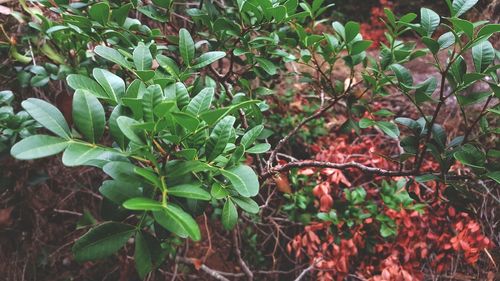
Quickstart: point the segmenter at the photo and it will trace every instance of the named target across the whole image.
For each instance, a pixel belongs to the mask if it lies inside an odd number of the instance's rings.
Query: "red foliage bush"
[[[382,204],[380,211],[394,221],[397,231],[396,235],[386,238],[382,237],[378,231],[380,223],[370,216],[359,223],[349,226],[342,220],[337,225],[330,222],[314,222],[304,228],[304,232],[293,239],[288,246],[288,251],[295,254],[297,259],[306,259],[318,269],[317,280],[343,280],[348,274],[353,272],[370,280],[423,280],[422,266],[426,264],[439,273],[450,267],[452,257],[458,253],[462,253],[467,263],[472,264],[476,263],[483,249],[493,247],[492,242],[482,234],[480,225],[466,213],[457,211],[447,203],[435,196],[435,192],[441,193],[438,182],[426,182],[428,188],[422,193],[419,188],[419,184],[415,183],[407,188],[421,198],[437,198],[422,211],[403,209],[396,210]],[[360,137],[354,140],[346,136],[334,138],[324,138],[311,148],[316,152],[316,160],[342,163],[354,160],[365,165],[387,169],[394,169],[395,164],[383,155],[390,155],[391,150],[397,149],[396,145],[390,143],[381,135]],[[345,202],[344,188],[362,184],[367,194],[367,198],[373,199],[380,203],[379,188],[366,184],[367,178],[358,170],[353,169],[348,173],[333,169],[320,169],[317,174],[313,169],[304,169],[298,173],[309,176],[318,184],[314,187],[315,207],[321,212],[329,212],[338,203]],[[436,164],[427,160],[424,164],[427,170],[434,170]],[[375,178],[374,182],[380,182],[382,178]]]

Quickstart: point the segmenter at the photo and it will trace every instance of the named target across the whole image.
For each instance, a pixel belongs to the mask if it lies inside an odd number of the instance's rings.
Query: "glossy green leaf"
[[[68,140],[56,137],[44,135],[35,135],[26,138],[15,144],[11,149],[11,155],[16,158],[23,160],[36,159],[45,157],[57,154],[64,150],[69,144]]]
[[[270,150],[271,146],[270,144],[266,143],[259,143],[261,144],[257,144],[250,148],[246,149],[247,154],[248,153],[255,154],[261,154],[266,152]]]
[[[223,58],[226,54],[225,52],[217,51],[211,51],[213,52],[208,52],[203,54],[194,61],[192,68],[197,69],[207,66],[218,60]]]
[[[140,124],[139,122],[131,118],[125,116],[121,116],[117,118],[117,122],[118,126],[124,135],[130,140],[138,144],[144,144],[144,143],[141,137],[139,137],[140,132],[135,128],[133,127]]]
[[[186,108],[186,112],[191,114],[195,116],[199,116],[202,113],[209,110],[214,96],[214,88],[208,87],[210,88],[205,88],[198,93],[189,103]]]
[[[105,91],[108,97],[112,100],[117,103],[120,101],[121,97],[125,95],[125,84],[123,80],[118,76],[107,70],[98,68],[94,68],[93,75],[96,80],[102,87]]]
[[[473,7],[478,1],[479,0],[454,0],[452,4],[452,14],[453,16],[458,17],[462,15]]]
[[[398,81],[400,83],[407,87],[411,87],[413,84],[413,79],[411,74],[408,69],[407,69],[403,66],[399,64],[395,64],[390,66],[391,69],[395,74]]]
[[[197,129],[200,122],[198,119],[190,114],[182,112],[172,112],[173,117],[174,115],[174,120],[181,126],[188,130],[188,131],[193,132]]]
[[[273,62],[270,61],[264,58],[258,57],[254,59],[258,62],[258,64],[259,66],[270,75],[274,75],[277,73],[277,69]]]
[[[152,249],[149,244],[142,232],[137,232],[135,239],[135,243],[134,258],[136,270],[139,275],[141,279],[144,279],[148,273],[152,271],[153,265],[151,254]],[[162,246],[158,243],[158,248]]]
[[[74,123],[79,132],[81,132],[86,139],[94,143],[98,141],[102,136],[104,132],[105,124],[105,113],[103,107],[97,98],[93,94],[79,92],[75,92],[73,99],[73,117]]]
[[[110,8],[108,3],[104,2],[100,2],[95,4],[94,4],[90,7],[89,12],[90,18],[104,25],[108,22],[110,14]]]
[[[39,99],[34,98],[30,98],[22,102],[22,106],[32,117],[34,119],[48,130],[61,137],[68,139],[70,138],[71,134],[70,130],[61,112],[54,106],[49,103]]]
[[[238,213],[236,207],[232,201],[228,199],[225,203],[223,207],[221,220],[222,220],[223,227],[227,230],[232,230],[235,226],[237,222],[238,218]]]
[[[125,136],[118,126],[117,118],[125,114],[122,106],[118,104],[113,110],[108,120],[110,133],[113,138],[114,141],[119,145],[122,150],[124,150],[127,142]]]
[[[217,123],[211,133],[206,145],[206,152],[207,160],[211,161],[221,154],[224,150],[230,139],[232,130],[233,130],[233,125],[236,119],[232,116],[227,116]]]
[[[259,211],[259,207],[257,203],[253,200],[249,198],[245,197],[232,197],[231,199],[241,208],[245,211],[252,214],[257,214]]]
[[[90,78],[86,76],[77,74],[70,74],[66,79],[67,82],[69,86],[75,90],[81,91],[92,94],[99,98],[107,99],[109,97],[108,96],[104,90],[97,82]]]
[[[472,48],[472,54],[475,68],[477,72],[481,73],[485,71],[489,65],[493,63],[495,56],[495,50],[491,43],[489,41],[485,41],[477,45]]]
[[[485,36],[487,37],[495,33],[496,33],[500,32],[500,24],[486,24],[486,25],[482,27],[479,31],[477,35],[478,38]]]
[[[125,57],[116,50],[106,46],[100,45],[95,47],[94,52],[98,55],[105,59],[115,63],[127,69],[131,69],[133,67],[132,66],[129,61],[126,60]]]
[[[465,144],[465,145],[461,147],[459,151],[455,152],[453,155],[455,159],[468,166],[470,166],[476,168],[484,168],[486,157],[484,153],[476,147],[470,144]]]
[[[496,171],[494,172],[490,172],[485,175],[487,177],[495,181],[499,184],[500,184],[500,171]]]
[[[228,170],[220,170],[221,174],[229,180],[234,188],[241,196],[246,197],[252,197],[258,194],[259,190],[259,183],[258,178],[254,171],[248,166],[244,165],[240,165],[235,167]]]
[[[179,49],[184,62],[184,64],[189,66],[194,58],[195,54],[195,45],[193,40],[188,30],[181,28],[179,32]]]
[[[249,148],[255,141],[261,133],[263,131],[264,127],[263,125],[258,125],[254,127],[246,132],[242,137],[240,141],[240,144],[244,146],[245,148]]]
[[[91,144],[84,143],[80,143],[72,142],[66,149],[63,154],[62,161],[64,165],[70,167],[84,165],[95,166],[100,167],[107,163],[111,159],[117,156],[117,155],[113,150],[96,146]]]
[[[399,137],[400,133],[400,132],[397,126],[393,123],[385,121],[377,121],[376,124],[376,126],[380,128],[383,132],[387,134],[389,137],[397,139]]]
[[[360,23],[350,21],[346,23],[345,28],[345,38],[347,43],[351,42],[359,33],[360,29]]]
[[[147,198],[141,197],[136,197],[138,198],[133,198],[129,199],[122,204],[125,209],[143,211],[159,211],[163,209],[164,208],[161,203],[155,200]]]
[[[425,35],[431,37],[439,25],[440,23],[440,17],[437,13],[430,9],[426,8],[421,8],[421,25],[423,29],[424,29],[426,33]]]
[[[210,194],[205,190],[201,188],[201,184],[194,184],[188,183],[190,184],[183,184],[168,188],[168,195],[198,200],[210,200],[211,198]]]
[[[164,69],[171,75],[175,77],[178,77],[180,71],[179,68],[174,60],[169,57],[165,56],[160,54],[161,55],[157,55],[156,59],[160,67]]]
[[[133,226],[125,224],[113,222],[108,222],[91,229],[87,233],[77,240],[72,249],[76,260],[80,262],[91,260],[106,258],[119,250],[128,240],[133,233],[135,229]]]
[[[352,44],[350,55],[355,56],[353,55],[357,55],[365,51],[371,46],[373,42],[369,40],[359,40],[361,41],[357,41]]]
[[[152,66],[152,59],[153,61],[152,55],[149,49],[144,43],[140,42],[133,52],[133,59],[136,69],[140,71],[146,70],[150,70]]]
[[[155,219],[161,226],[170,231],[184,238],[189,237],[194,241],[198,241],[201,239],[201,235],[199,227],[195,220],[187,213],[178,206],[174,204],[169,203],[165,209],[161,211],[157,211],[153,213]]]
[[[154,122],[155,120],[154,109],[163,99],[163,92],[160,86],[156,84],[148,87],[142,98],[143,111],[144,121],[147,122]]]
[[[119,180],[108,180],[103,182],[98,191],[105,197],[115,203],[120,205],[128,199],[142,196],[141,187],[137,184],[132,183],[134,182],[130,182]]]

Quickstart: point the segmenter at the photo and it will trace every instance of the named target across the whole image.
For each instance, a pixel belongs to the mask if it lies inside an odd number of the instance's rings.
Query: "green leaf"
[[[155,84],[148,87],[147,90],[142,98],[143,111],[144,117],[144,121],[147,122],[153,122],[155,121],[154,108],[162,101],[163,97],[163,92],[161,88],[158,84]]]
[[[120,26],[124,26],[123,25],[125,22],[128,14],[132,6],[132,4],[130,3],[126,3],[128,4],[123,5],[118,8],[114,10],[113,9],[112,16],[113,20]]]
[[[133,127],[136,126],[140,124],[139,122],[129,117],[123,116],[121,116],[117,118],[117,122],[118,126],[124,135],[130,140],[138,144],[144,144],[143,140],[139,137],[138,133],[138,130]]]
[[[198,93],[190,102],[187,106],[186,111],[186,112],[191,114],[195,116],[199,116],[202,113],[209,110],[214,96],[214,88],[210,87],[209,88],[205,88]]]
[[[242,137],[240,141],[240,144],[244,146],[246,148],[250,147],[255,141],[261,133],[263,131],[264,127],[263,125],[258,125],[254,127],[246,132]]]
[[[495,172],[490,172],[485,175],[485,176],[490,178],[495,181],[499,184],[500,184],[500,171],[493,171]]]
[[[233,125],[235,121],[235,117],[231,116],[227,116],[217,123],[211,133],[206,145],[206,156],[208,161],[211,161],[221,154],[228,143],[230,139],[232,130],[233,130]]]
[[[165,257],[166,250],[162,248],[160,241],[159,241],[149,233],[140,231],[136,233],[135,240],[135,245],[134,258],[136,269],[140,277],[140,278],[144,279],[148,273],[161,264]]]
[[[26,138],[15,144],[11,149],[11,155],[18,159],[25,160],[36,159],[45,157],[57,154],[64,150],[69,144],[68,140],[56,137],[44,135],[35,135]]]
[[[246,150],[247,153],[256,154],[261,154],[266,152],[270,150],[271,146],[269,143],[259,143],[261,144],[257,144],[250,148]]]
[[[400,133],[400,132],[397,126],[393,123],[385,121],[377,121],[376,124],[376,126],[380,128],[383,132],[387,134],[389,137],[397,139],[399,137]]]
[[[266,59],[259,57],[255,58],[255,59],[258,63],[258,64],[264,71],[270,75],[274,75],[277,73],[276,66],[270,61]]]
[[[185,161],[179,160],[170,160],[165,167],[167,178],[175,178],[192,172],[209,171],[213,169],[211,166],[206,163],[196,160]]]
[[[179,49],[185,65],[189,66],[195,55],[195,44],[188,30],[181,28],[179,32]]]
[[[472,48],[472,54],[475,68],[477,72],[481,73],[485,71],[491,63],[493,63],[495,56],[495,50],[491,43],[489,41],[485,41],[477,45]]]
[[[176,103],[174,100],[164,100],[157,104],[153,110],[156,117],[162,118],[169,114],[171,109],[175,107]]]
[[[425,8],[421,8],[421,25],[424,29],[426,33],[427,36],[431,37],[435,30],[436,30],[440,23],[440,19],[439,15],[432,10],[430,9]]]
[[[212,186],[210,193],[213,198],[217,200],[219,200],[228,196],[229,196],[229,191],[225,188],[219,183],[215,182]]]
[[[190,97],[188,91],[186,87],[183,83],[179,82],[177,82],[174,87],[175,91],[175,95],[176,99],[179,109],[181,109],[189,103],[190,99]]]
[[[169,57],[165,56],[160,54],[156,56],[156,59],[160,67],[161,67],[167,71],[172,76],[177,78],[179,75],[180,70],[175,61]]]
[[[189,237],[195,241],[199,241],[201,237],[200,231],[198,225],[194,219],[187,213],[178,206],[174,204],[169,203],[165,209],[161,211],[157,211],[153,213],[155,219],[161,226],[183,238]]]
[[[131,198],[138,197],[142,196],[141,187],[137,184],[130,182],[119,180],[108,180],[103,182],[98,191],[106,198],[117,204],[121,204],[127,200]]]
[[[237,222],[238,218],[238,213],[236,207],[232,201],[228,199],[225,203],[223,207],[222,214],[222,221],[223,227],[227,230],[232,230],[235,226]]]
[[[394,72],[399,83],[403,85],[403,86],[410,87],[413,85],[413,81],[411,73],[403,66],[399,64],[395,64],[390,66],[390,69]]]
[[[480,29],[477,35],[478,39],[479,38],[484,36],[487,37],[495,33],[500,32],[500,24],[487,24]]]
[[[151,255],[151,250],[145,237],[141,232],[137,232],[135,239],[135,245],[134,256],[135,266],[138,273],[141,279],[144,279],[148,273],[152,271],[153,265]],[[157,245],[160,246],[162,245]]]
[[[123,79],[107,70],[98,68],[94,68],[93,75],[96,80],[102,87],[106,93],[108,98],[119,104],[121,97],[125,95],[125,84]]]
[[[110,133],[114,140],[120,147],[123,151],[124,150],[126,145],[126,141],[125,136],[120,129],[117,122],[117,118],[123,115],[124,113],[123,107],[121,105],[117,105],[113,110],[108,120]]]
[[[257,214],[259,211],[259,207],[257,203],[253,200],[249,198],[243,197],[232,197],[231,199],[241,208],[245,211],[251,214]]]
[[[100,2],[91,6],[89,10],[89,14],[91,19],[96,21],[104,25],[108,22],[110,13],[110,8],[108,3],[104,2]]]
[[[84,165],[95,166],[100,167],[108,161],[117,155],[113,150],[96,146],[91,144],[83,143],[78,143],[74,142],[69,145],[66,149],[63,154],[62,161],[64,165],[70,167]]]
[[[450,20],[453,24],[454,28],[458,31],[462,31],[467,35],[469,39],[472,39],[473,37],[474,29],[474,25],[470,22],[469,21],[457,18],[451,18]]]
[[[455,35],[452,33],[454,32],[449,32],[442,34],[438,39],[439,49],[445,49],[451,46],[455,43]]]
[[[479,0],[454,0],[452,4],[452,16],[459,17],[473,7],[478,1]]]
[[[470,144],[465,144],[465,145],[461,147],[459,151],[455,152],[453,155],[455,159],[468,166],[470,166],[476,168],[484,168],[485,160],[486,162],[486,157],[484,153],[480,150],[474,146]]]
[[[198,200],[209,200],[211,199],[211,195],[201,187],[201,184],[194,184],[191,183],[187,184],[183,184],[168,188],[168,195],[170,195],[176,197],[180,197]]]
[[[230,181],[234,188],[241,196],[248,197],[252,197],[258,194],[259,190],[259,183],[258,178],[254,171],[248,166],[244,165],[240,165],[233,168],[226,170],[220,169],[221,174],[225,177]]]
[[[67,82],[69,86],[75,90],[77,90],[89,93],[94,95],[99,98],[103,98],[107,100],[108,96],[104,90],[97,82],[86,76],[77,74],[70,74],[66,79]]]
[[[182,112],[172,112],[174,119],[179,125],[183,127],[190,132],[193,132],[198,128],[200,121],[195,117],[190,114]]]
[[[347,43],[349,43],[359,34],[360,28],[360,23],[350,21],[346,23],[345,28],[345,38]]]
[[[133,198],[129,199],[122,204],[125,209],[143,211],[159,211],[163,209],[164,208],[161,203],[155,200],[148,198],[140,197],[136,197],[138,198]]]
[[[123,247],[133,233],[135,229],[133,226],[125,224],[113,222],[106,222],[90,230],[78,240],[77,240],[72,249],[76,260],[79,262],[105,258],[111,255]]]
[[[151,53],[149,49],[144,43],[140,42],[133,52],[133,59],[136,69],[140,71],[149,70],[152,68],[152,58],[153,60]]]
[[[132,65],[127,61],[121,53],[116,50],[112,48],[100,45],[95,47],[94,52],[98,55],[105,59],[115,63],[127,69],[131,69]]]
[[[91,94],[82,92],[75,92],[73,99],[73,118],[76,128],[83,134],[85,138],[95,144],[103,136],[105,125],[105,115],[104,108],[95,96]]]
[[[172,0],[152,0],[152,2],[156,5],[165,9],[167,9],[171,6],[172,2]]]
[[[208,52],[203,54],[194,61],[194,65],[191,67],[194,69],[198,69],[206,66],[211,64],[216,61],[224,57],[225,57],[226,53],[225,52],[217,51],[211,51],[213,52]]]
[[[360,40],[362,41],[357,41],[352,44],[350,55],[355,56],[353,55],[357,55],[365,51],[371,46],[373,42],[369,40]]]
[[[432,101],[432,95],[436,89],[437,87],[437,81],[435,77],[430,77],[430,78],[426,80],[420,84],[416,86],[415,93],[415,100],[417,104],[420,104],[426,101]]]
[[[139,185],[144,185],[143,180],[139,175],[137,175],[135,171],[138,167],[130,163],[118,161],[114,161],[107,164],[103,167],[103,171],[114,179],[122,182],[133,183]]]
[[[60,111],[54,106],[49,103],[39,99],[34,98],[30,98],[22,102],[22,106],[32,117],[34,119],[44,127],[55,134],[61,137],[68,139],[72,136],[69,128],[64,117]]]
[[[372,126],[376,123],[375,121],[367,118],[363,118],[359,121],[358,126],[363,129],[365,128],[368,128]]]

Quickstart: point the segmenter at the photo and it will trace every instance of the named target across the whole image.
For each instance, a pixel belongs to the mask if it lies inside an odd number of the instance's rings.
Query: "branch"
[[[389,177],[406,176],[417,176],[425,174],[431,174],[440,175],[440,173],[431,171],[427,172],[423,172],[414,170],[407,170],[397,171],[367,166],[356,162],[336,163],[320,161],[308,160],[302,161],[296,161],[287,163],[283,165],[276,166],[263,175],[261,176],[266,179],[273,175],[273,174],[288,171],[293,168],[304,168],[308,167],[317,168],[331,168],[340,170],[344,171],[351,168],[357,169],[365,173],[373,175]],[[473,179],[473,177],[469,175],[456,175],[452,174],[445,177],[449,180],[468,179]]]
[[[302,273],[293,281],[299,281],[309,272],[315,268],[316,264],[323,260],[321,259],[323,258],[319,258],[319,259],[314,261],[311,265],[302,271]]]
[[[249,281],[252,281],[254,276],[253,275],[252,271],[249,268],[245,262],[242,258],[241,253],[241,251],[239,247],[239,241],[238,237],[237,228],[233,230],[233,237],[235,249],[238,259],[238,261],[242,268]]]
[[[291,131],[282,139],[278,143],[272,152],[267,162],[268,170],[272,167],[273,162],[276,160],[277,154],[279,152],[292,136],[293,136],[305,125],[312,120],[316,119],[322,115],[340,101],[344,97],[346,96],[346,92],[332,100],[329,104],[318,111],[312,115],[304,119]]]
[[[222,273],[218,271],[212,269],[203,264],[198,268],[201,270],[218,280],[225,281],[229,281],[229,279],[228,279],[223,276],[222,277]],[[184,263],[190,264],[194,266],[194,262],[190,259],[189,258],[179,257],[178,260]]]
[[[408,176],[416,174],[414,171],[392,171],[363,165],[357,162],[337,163],[319,161],[309,160],[305,160],[303,161],[296,161],[277,166],[272,169],[267,173],[263,175],[264,179],[268,177],[275,173],[284,172],[289,170],[293,168],[304,168],[308,167],[325,168],[332,168],[340,170],[346,170],[350,168],[358,169],[366,173],[375,175],[386,176]]]

